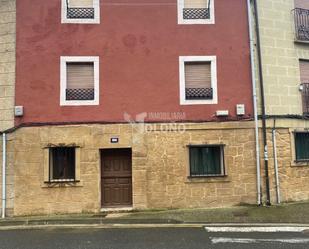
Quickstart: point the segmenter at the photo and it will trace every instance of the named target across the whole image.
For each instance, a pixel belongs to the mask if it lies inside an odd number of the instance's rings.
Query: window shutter
[[[307,0],[296,0],[294,1],[295,3],[295,8],[298,8],[309,9],[309,1]]]
[[[300,73],[301,83],[309,83],[309,61],[302,61],[301,59],[300,64]]]
[[[67,89],[93,89],[94,87],[94,64],[92,63],[67,63]]]
[[[72,7],[93,7],[93,0],[69,0],[69,6]]]
[[[184,3],[184,8],[208,8],[208,1],[210,0],[185,0]]]
[[[185,82],[186,88],[211,88],[211,63],[209,62],[186,62],[185,65]]]

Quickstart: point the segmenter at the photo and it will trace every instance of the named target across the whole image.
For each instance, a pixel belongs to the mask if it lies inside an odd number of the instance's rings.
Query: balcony
[[[185,90],[186,96],[186,100],[200,100],[213,99],[213,89],[211,88],[186,88],[186,92]]]
[[[305,116],[309,117],[309,83],[303,83],[301,84],[302,88],[302,96],[303,108],[303,112],[304,116]]]
[[[293,10],[294,14],[295,32],[297,42],[298,41],[308,41],[309,43],[309,9],[296,8]]]

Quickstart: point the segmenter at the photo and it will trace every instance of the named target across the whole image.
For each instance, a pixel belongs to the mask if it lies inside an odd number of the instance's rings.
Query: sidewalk
[[[113,213],[65,215],[42,216],[20,217],[8,218],[0,221],[0,228],[22,226],[61,226],[70,225],[74,226],[79,225],[116,225],[114,224],[123,225],[182,225],[205,224],[236,224],[240,225],[250,224],[261,225],[266,223],[287,225],[285,224],[296,224],[309,225],[309,202],[304,203],[299,203],[283,204],[279,206],[264,207],[250,206],[239,206],[228,208],[204,209],[180,209],[160,210],[134,211],[127,213]]]

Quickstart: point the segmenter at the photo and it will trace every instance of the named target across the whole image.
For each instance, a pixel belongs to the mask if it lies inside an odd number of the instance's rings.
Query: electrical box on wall
[[[243,115],[245,115],[245,105],[243,104],[237,104],[236,107],[236,114],[240,116]]]
[[[23,116],[24,113],[23,106],[15,106],[14,112],[15,116],[15,117],[19,117]]]

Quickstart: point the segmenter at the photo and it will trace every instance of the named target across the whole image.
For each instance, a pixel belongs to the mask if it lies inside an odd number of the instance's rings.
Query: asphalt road
[[[209,248],[216,249],[223,248],[228,249],[233,248],[237,249],[245,248],[256,249],[254,248],[281,249],[290,248],[309,249],[309,234],[303,233],[218,233],[208,232],[203,228],[149,228],[127,229],[96,229],[90,228],[88,229],[53,229],[31,230],[18,230],[0,231],[0,249],[126,249],[205,249]]]

